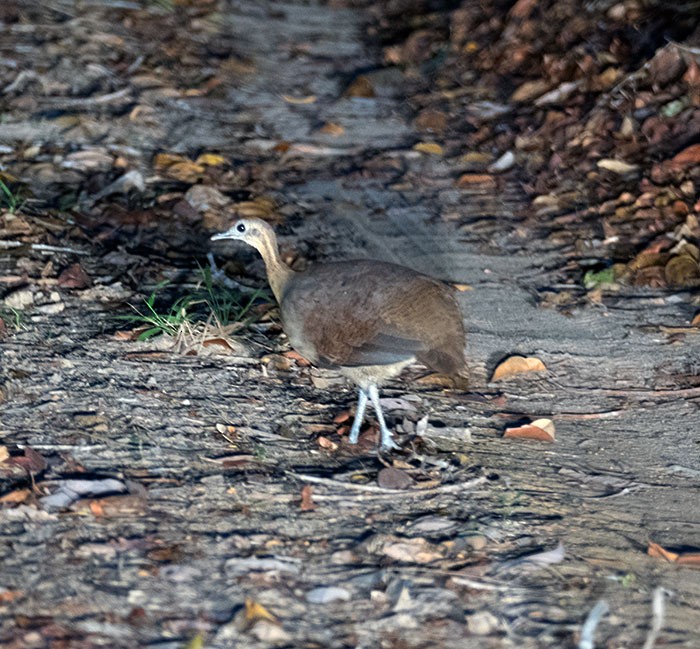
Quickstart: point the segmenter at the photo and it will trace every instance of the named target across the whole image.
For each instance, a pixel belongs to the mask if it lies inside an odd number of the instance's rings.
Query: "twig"
[[[288,474],[301,480],[309,482],[328,486],[341,489],[347,489],[385,495],[398,496],[415,496],[424,494],[443,493],[447,493],[470,489],[486,482],[487,478],[483,476],[471,480],[467,482],[440,486],[423,489],[398,490],[388,489],[372,485],[357,484],[345,482],[303,474],[297,474],[290,471]]]
[[[601,619],[609,610],[609,606],[605,600],[599,600],[591,610],[582,625],[578,649],[594,649],[594,633]]]
[[[665,615],[665,595],[670,593],[660,586],[654,589],[652,600],[652,624],[642,649],[653,649],[659,634],[664,625]]]
[[[80,255],[87,255],[91,254],[88,252],[66,247],[53,246],[45,244],[30,244],[19,241],[0,241],[0,249],[11,249],[20,248],[24,246],[28,246],[33,250],[40,252],[62,252]]]

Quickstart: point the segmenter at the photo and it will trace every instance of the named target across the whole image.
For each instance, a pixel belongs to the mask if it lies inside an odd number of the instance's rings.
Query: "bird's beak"
[[[214,234],[211,238],[211,240],[219,240],[232,238],[229,233],[229,231],[226,231],[226,232]]]

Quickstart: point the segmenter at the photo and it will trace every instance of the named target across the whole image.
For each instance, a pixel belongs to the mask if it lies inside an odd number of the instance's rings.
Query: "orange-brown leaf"
[[[499,364],[494,371],[491,381],[496,381],[522,373],[546,371],[547,368],[541,360],[535,357],[525,357],[516,355],[508,358]]]
[[[541,419],[519,427],[505,429],[504,438],[511,438],[532,439],[540,441],[555,442],[555,431],[553,421],[545,419]]]
[[[671,551],[664,548],[660,545],[652,541],[649,541],[648,549],[647,552],[649,556],[657,558],[662,558],[670,562],[677,562],[679,555],[676,553]]]
[[[313,501],[312,497],[313,493],[312,486],[307,484],[302,487],[301,494],[301,502],[300,507],[301,511],[312,511],[316,509],[317,505]]]

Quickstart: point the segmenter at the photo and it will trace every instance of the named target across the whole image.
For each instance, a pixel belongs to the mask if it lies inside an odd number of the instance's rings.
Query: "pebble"
[[[351,597],[351,593],[345,588],[334,586],[330,586],[326,587],[319,587],[313,589],[306,594],[306,599],[309,603],[316,604],[326,604],[338,601],[350,601]]]

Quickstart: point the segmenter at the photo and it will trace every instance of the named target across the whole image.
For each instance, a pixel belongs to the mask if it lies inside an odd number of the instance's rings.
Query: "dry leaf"
[[[602,159],[597,162],[598,169],[606,170],[619,175],[626,175],[635,172],[639,169],[638,165],[627,163],[623,161],[612,159]]]
[[[287,358],[293,360],[299,365],[304,367],[311,366],[311,362],[302,356],[297,352],[293,350],[285,352],[281,355]]]
[[[3,495],[0,499],[0,503],[4,503],[17,504],[24,502],[31,494],[31,489],[19,489]]]
[[[490,381],[496,381],[511,377],[515,375],[523,373],[547,371],[547,368],[541,360],[535,357],[526,357],[515,355],[508,358],[499,364],[494,371]]]
[[[218,154],[206,153],[202,154],[196,159],[195,164],[199,165],[210,166],[221,166],[227,164],[228,161],[225,157]]]
[[[413,150],[418,151],[424,153],[435,155],[440,155],[440,156],[444,154],[444,150],[442,146],[436,143],[432,142],[421,142],[413,146]]]
[[[317,505],[314,503],[312,498],[313,492],[312,486],[307,484],[302,487],[301,494],[301,502],[300,507],[301,511],[313,511],[316,509]]]
[[[350,419],[351,413],[349,410],[344,410],[334,417],[333,422],[333,423],[338,424],[344,423]]]
[[[649,542],[648,548],[647,552],[649,556],[657,558],[662,558],[670,562],[676,562],[679,556],[677,553],[667,550],[660,545],[654,542],[650,541]]]
[[[486,188],[496,188],[496,182],[492,175],[486,174],[481,174],[465,173],[460,176],[456,183],[458,187],[484,186]]]
[[[261,604],[255,601],[251,598],[246,598],[245,603],[245,619],[249,624],[261,620],[266,620],[274,623],[278,623],[276,617],[272,614]]]
[[[512,428],[507,428],[504,434],[504,438],[511,438],[532,439],[540,441],[555,442],[555,427],[553,422],[548,419],[539,419],[531,423],[523,426]]]
[[[700,567],[700,552],[684,552],[678,553],[667,549],[652,541],[649,541],[647,552],[648,555],[652,557],[665,559],[667,561],[681,565],[692,567]]]
[[[352,97],[371,98],[375,96],[375,91],[372,83],[370,79],[364,75],[360,75],[349,85],[344,94],[347,97]]]
[[[324,436],[319,436],[317,440],[320,447],[326,450],[332,451],[336,451],[338,448],[338,444]]]
[[[693,318],[691,322],[691,326],[700,327],[700,312],[693,317]]]
[[[0,590],[0,603],[8,603],[13,601],[24,594],[24,591],[18,590]]]
[[[8,459],[10,456],[9,452],[6,446],[2,445],[1,447],[0,445],[0,463],[1,463]]]
[[[60,274],[57,280],[58,286],[65,288],[85,289],[91,286],[92,282],[89,276],[79,263],[74,263],[63,270]]]
[[[377,482],[380,487],[387,489],[394,489],[399,490],[406,489],[413,485],[413,480],[405,471],[392,467],[386,467],[379,471],[377,478]]]
[[[315,95],[311,95],[303,97],[295,97],[287,94],[281,96],[285,102],[296,105],[306,105],[315,103],[317,101],[317,97]]]
[[[343,126],[332,122],[330,122],[323,125],[319,130],[319,132],[328,135],[335,137],[339,137],[345,134],[345,130]]]

